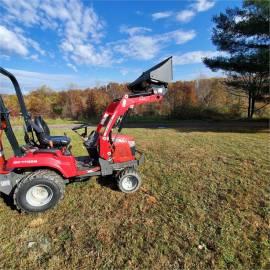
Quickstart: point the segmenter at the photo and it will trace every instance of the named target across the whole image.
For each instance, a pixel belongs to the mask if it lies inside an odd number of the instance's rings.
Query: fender
[[[76,176],[77,172],[76,161],[74,157],[72,156],[63,155],[59,149],[54,152],[30,152],[21,157],[13,157],[7,160],[6,166],[6,170],[11,171],[18,168],[40,167],[44,167],[51,168],[57,171],[66,178],[70,178]]]

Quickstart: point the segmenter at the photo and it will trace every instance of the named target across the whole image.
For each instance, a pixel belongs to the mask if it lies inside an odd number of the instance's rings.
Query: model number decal
[[[39,162],[36,160],[22,160],[20,161],[13,161],[13,164],[31,164]]]
[[[10,186],[10,181],[8,180],[3,180],[5,181],[1,181],[0,184],[2,187],[9,186]]]

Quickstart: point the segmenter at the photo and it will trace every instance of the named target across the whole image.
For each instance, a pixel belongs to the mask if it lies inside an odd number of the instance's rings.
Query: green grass
[[[163,129],[129,128],[122,132],[135,136],[138,148],[146,153],[146,163],[139,169],[143,179],[143,186],[137,193],[129,195],[121,193],[95,178],[88,182],[72,184],[67,186],[64,200],[54,209],[42,214],[34,215],[23,215],[12,209],[0,198],[0,269],[203,269],[261,269],[268,269],[270,265],[270,246],[269,231],[270,227],[269,152],[269,134],[265,132],[244,131],[240,132],[228,132],[220,131],[214,132],[173,129]],[[85,154],[78,137],[67,131],[72,137],[74,155]],[[65,130],[54,130],[55,134],[62,134]],[[7,148],[6,153],[11,154]]]

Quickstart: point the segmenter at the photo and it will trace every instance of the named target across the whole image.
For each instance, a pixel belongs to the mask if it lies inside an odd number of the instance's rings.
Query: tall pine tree
[[[213,29],[212,40],[217,49],[223,52],[220,56],[212,58],[205,58],[204,62],[212,71],[223,70],[229,76],[226,82],[229,87],[236,95],[245,96],[248,98],[248,117],[251,118],[256,110],[255,105],[257,101],[264,101],[266,106],[269,102],[269,47],[270,43],[269,28],[269,14],[270,0],[244,0],[242,8],[237,8],[227,9],[225,13],[221,13],[213,18],[215,25]]]

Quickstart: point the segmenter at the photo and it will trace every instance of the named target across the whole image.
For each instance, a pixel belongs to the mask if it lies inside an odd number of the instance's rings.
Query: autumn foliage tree
[[[179,117],[186,115],[187,110],[188,111],[192,109],[191,108],[195,106],[197,102],[197,98],[195,90],[195,86],[194,81],[190,82],[183,82],[179,81],[174,83],[170,84],[168,93],[166,97],[166,99],[170,105],[170,113],[172,116]]]
[[[38,89],[31,92],[31,95],[28,96],[26,100],[28,109],[35,115],[41,114],[50,117],[52,117],[53,113],[51,109],[52,109],[52,105],[57,95],[58,94],[46,86],[42,86],[42,87]]]
[[[168,92],[162,102],[137,106],[130,116],[136,116],[144,118],[147,117],[168,117],[178,119],[202,118],[231,117],[240,117],[243,110],[243,102],[237,97],[230,95],[224,83],[224,78],[220,79],[217,78],[207,79],[200,78],[194,81],[179,81],[169,84]],[[31,92],[25,96],[26,106],[33,115],[42,115],[46,118],[67,118],[77,120],[93,120],[99,118],[109,103],[114,99],[122,96],[129,91],[125,84],[110,83],[109,85],[105,86],[83,89],[74,89],[58,92],[44,86]],[[20,116],[20,111],[19,106],[15,95],[4,95],[4,99],[7,106],[11,111],[11,116]]]

